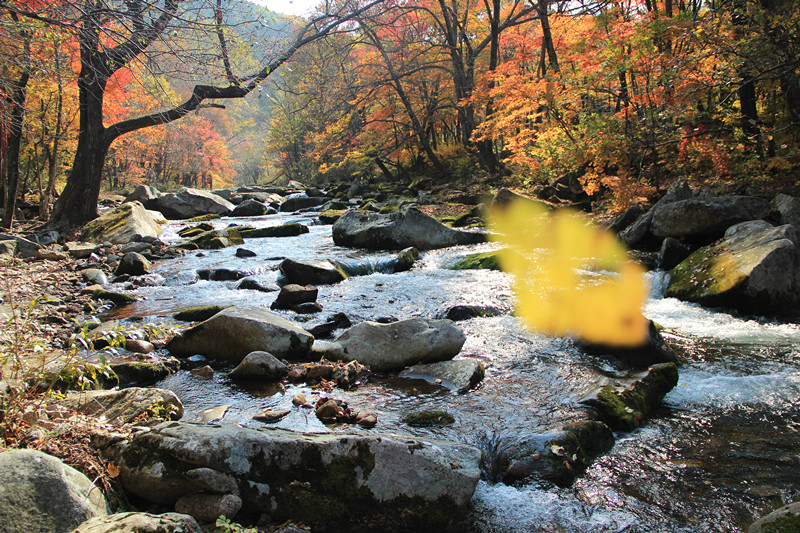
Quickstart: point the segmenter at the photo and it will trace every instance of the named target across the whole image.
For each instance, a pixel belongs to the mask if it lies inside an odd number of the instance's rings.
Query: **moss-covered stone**
[[[489,269],[492,270],[501,270],[499,259],[499,251],[494,251],[490,252],[486,252],[471,254],[450,267],[451,270]]]
[[[347,211],[343,209],[341,210],[332,209],[321,212],[319,216],[320,221],[324,224],[333,224]]]
[[[178,235],[185,238],[188,238],[196,236],[207,231],[211,231],[215,228],[210,224],[206,223],[202,223],[194,226],[188,226],[183,228],[177,232]]]
[[[53,390],[63,391],[74,390],[109,389],[115,387],[119,384],[119,379],[113,370],[107,365],[98,364],[82,361],[67,364],[56,374],[48,374],[44,376],[44,381],[46,386],[52,385]]]
[[[221,215],[212,213],[208,213],[210,214],[205,214],[187,219],[186,222],[190,223],[197,222],[202,222],[221,218]]]
[[[455,418],[449,413],[445,411],[435,410],[427,410],[409,414],[404,418],[404,422],[410,426],[421,427],[444,426],[452,424],[455,422]]]
[[[187,309],[178,312],[172,315],[172,318],[176,320],[188,322],[194,322],[205,321],[229,306],[209,305],[211,306],[200,306]]]
[[[384,214],[390,214],[398,211],[399,209],[399,205],[395,205],[391,204],[393,205],[386,205],[380,208],[379,213]]]
[[[92,298],[96,300],[105,300],[110,301],[116,305],[121,306],[136,302],[136,297],[127,294],[101,289],[97,289],[92,294]]]
[[[188,242],[177,245],[176,247],[182,250],[191,251],[197,250],[199,249],[198,245],[192,242]]]
[[[599,418],[615,430],[631,431],[639,426],[649,413],[658,406],[665,395],[677,385],[678,379],[678,369],[674,363],[666,363],[652,366],[646,376],[626,387],[605,386],[598,393],[596,399],[590,399],[585,402],[597,409]]]
[[[309,232],[309,228],[303,224],[297,223],[288,223],[284,225],[261,228],[244,228],[239,232],[244,239],[254,238],[289,237],[304,234]]]
[[[800,515],[788,515],[779,518],[762,526],[762,533],[800,533]]]
[[[175,371],[178,367],[171,367],[163,362],[125,361],[111,364],[111,370],[117,375],[120,387],[152,385],[163,379]]]
[[[191,239],[190,243],[194,244],[201,249],[219,249],[244,244],[244,240],[237,228],[227,228],[220,230],[206,231]]]

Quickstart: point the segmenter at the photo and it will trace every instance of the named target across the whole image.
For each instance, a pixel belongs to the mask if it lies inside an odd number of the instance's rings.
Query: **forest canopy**
[[[479,0],[397,0],[324,2],[308,19],[285,17],[243,0],[135,0],[126,2],[6,0],[0,2],[0,51],[2,58],[0,125],[6,227],[16,200],[40,202],[40,217],[47,221],[55,194],[61,192],[54,217],[77,224],[97,212],[93,204],[72,215],[78,202],[91,203],[101,186],[122,191],[139,184],[212,188],[294,179],[314,184],[377,178],[410,186],[425,180],[455,185],[489,177],[528,186],[574,175],[588,194],[608,198],[614,210],[648,198],[677,176],[720,190],[796,185],[800,113],[800,17],[792,0],[633,0],[629,1]],[[96,184],[81,182],[96,174]]]

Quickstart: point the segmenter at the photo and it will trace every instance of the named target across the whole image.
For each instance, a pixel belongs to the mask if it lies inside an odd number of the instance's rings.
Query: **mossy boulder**
[[[200,249],[219,249],[244,244],[244,241],[237,228],[232,227],[219,230],[213,230],[204,232],[192,238],[188,243]]]
[[[800,502],[795,502],[780,508],[759,519],[748,528],[747,533],[800,533]]]
[[[160,226],[147,211],[141,203],[136,201],[123,204],[88,223],[83,229],[80,236],[81,241],[95,243],[110,242],[114,244],[126,244],[136,238],[149,237],[157,237],[162,231]]]
[[[211,306],[201,306],[185,309],[172,315],[173,319],[181,321],[190,322],[204,321],[210,318],[230,306],[209,305]]]
[[[605,385],[594,395],[581,401],[597,410],[599,418],[615,430],[630,431],[636,429],[661,402],[664,396],[678,384],[678,369],[674,363],[665,363],[652,366],[644,375],[637,375],[634,381],[626,386]]]
[[[324,224],[334,224],[346,211],[346,209],[329,209],[320,213],[319,220]]]
[[[201,215],[187,219],[186,218],[186,222],[190,223],[195,222],[204,222],[212,220],[220,219],[222,215],[210,213],[208,214]]]
[[[152,503],[169,506],[188,493],[207,494],[221,489],[197,487],[197,471],[216,474],[212,478],[226,478],[225,492],[237,492],[243,501],[242,514],[256,516],[266,512],[276,521],[292,520],[332,532],[359,531],[444,531],[460,519],[473,494],[480,476],[480,450],[469,445],[438,440],[358,433],[312,434],[273,428],[247,428],[193,424],[176,422],[160,424],[153,431],[135,436],[130,443],[108,453],[121,468],[120,480],[126,490]],[[236,485],[231,490],[228,479]]]
[[[296,260],[286,258],[280,264],[280,272],[290,284],[307,285],[321,285],[334,284],[345,280],[348,276],[340,266],[334,262],[329,260],[312,261]]]
[[[246,239],[255,238],[290,237],[309,233],[309,228],[303,224],[297,223],[287,223],[282,225],[262,228],[251,228],[247,227],[240,230],[241,236]]]
[[[467,270],[478,269],[501,270],[499,259],[500,251],[491,251],[471,254],[462,259],[449,268],[452,270]]]
[[[797,306],[800,296],[800,258],[798,250],[798,233],[794,226],[788,224],[779,227],[760,228],[751,224],[742,230],[735,225],[726,232],[726,237],[715,243],[699,249],[670,271],[670,280],[664,296],[698,303],[705,306],[717,306],[732,307],[746,313],[759,312],[773,313]]]

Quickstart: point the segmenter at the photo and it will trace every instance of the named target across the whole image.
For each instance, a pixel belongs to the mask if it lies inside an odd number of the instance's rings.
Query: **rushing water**
[[[661,297],[664,273],[650,274],[653,293],[644,313],[665,328],[665,337],[687,363],[680,368],[680,382],[649,421],[633,433],[617,433],[617,443],[609,453],[599,459],[567,490],[543,482],[509,487],[487,478],[480,482],[463,530],[475,532],[713,532],[741,531],[759,515],[800,497],[800,326],[735,315]],[[354,409],[370,408],[379,414],[378,431],[430,436],[473,443],[485,450],[489,461],[504,441],[518,434],[535,433],[587,415],[578,402],[601,378],[618,373],[609,362],[585,355],[569,341],[529,334],[510,313],[513,305],[508,275],[492,271],[452,271],[445,268],[470,253],[492,249],[492,243],[425,252],[410,272],[354,277],[332,286],[320,286],[318,299],[325,311],[313,317],[283,311],[286,317],[312,325],[337,312],[345,312],[353,322],[381,317],[431,317],[456,304],[488,305],[503,310],[503,315],[458,322],[468,338],[459,357],[479,358],[487,368],[486,379],[477,389],[461,395],[423,381],[388,376],[371,378],[370,383],[353,391],[335,391],[330,395],[346,400]],[[245,246],[258,255],[244,260],[234,256],[235,248],[197,253],[156,264],[157,272],[167,279],[167,285],[137,289],[140,301],[125,308],[125,315],[163,324],[174,311],[197,305],[243,304],[269,307],[278,293],[230,289],[231,283],[204,281],[188,284],[195,269],[226,268],[249,271],[267,285],[276,284],[281,258],[371,260],[394,255],[341,248],[332,243],[330,226],[313,225],[313,218],[278,216],[213,221],[218,228],[236,222],[258,227],[299,221],[310,225],[310,233],[295,237],[248,240]],[[184,403],[187,421],[197,418],[202,410],[222,404],[232,406],[223,422],[257,426],[251,417],[264,408],[291,408],[291,397],[299,391],[312,398],[315,392],[304,386],[243,388],[219,372],[209,381],[181,371],[158,385],[175,391]],[[412,428],[402,423],[403,415],[419,409],[445,409],[454,415],[457,423],[444,428]],[[320,423],[310,411],[296,408],[276,426],[302,431],[338,431]],[[180,224],[170,223],[163,239],[175,240]]]

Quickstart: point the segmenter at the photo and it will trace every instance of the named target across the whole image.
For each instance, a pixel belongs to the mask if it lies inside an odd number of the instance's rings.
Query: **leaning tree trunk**
[[[79,79],[80,131],[79,140],[73,164],[65,188],[54,205],[51,222],[58,227],[69,228],[80,226],[97,217],[97,204],[99,197],[102,179],[103,166],[109,147],[105,128],[103,124],[103,96],[107,79],[88,68],[89,72],[82,72]]]

